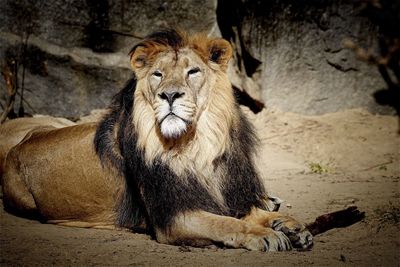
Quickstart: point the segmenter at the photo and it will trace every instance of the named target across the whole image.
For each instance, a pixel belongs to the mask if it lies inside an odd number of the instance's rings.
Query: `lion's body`
[[[46,127],[51,126],[51,127],[60,128],[75,125],[73,122],[63,118],[58,118],[46,116],[39,117],[27,118],[22,118],[6,121],[4,124],[0,125],[0,178],[3,172],[3,167],[4,161],[9,150],[20,142],[26,135],[30,131],[36,128],[46,126]]]
[[[268,210],[268,196],[254,165],[255,148],[257,141],[251,125],[244,116],[235,100],[232,88],[225,72],[232,52],[229,42],[221,39],[211,39],[204,35],[195,35],[191,37],[177,31],[163,31],[151,35],[134,47],[131,53],[131,62],[135,75],[114,98],[108,112],[98,126],[94,137],[94,124],[35,132],[28,138],[11,150],[7,157],[3,188],[5,205],[25,213],[18,205],[24,202],[23,207],[29,207],[29,203],[46,221],[57,223],[65,221],[68,226],[75,222],[104,225],[114,222],[121,227],[131,227],[137,223],[137,219],[146,218],[146,224],[157,240],[162,243],[201,245],[217,243],[232,247],[242,247],[253,250],[287,250],[294,246],[306,248],[312,244],[312,237],[302,224],[290,217]],[[98,158],[93,153],[93,142]],[[17,194],[23,190],[24,196]]]
[[[7,210],[26,216],[35,218],[48,222],[87,227],[96,226],[104,227],[114,225],[115,217],[114,207],[122,187],[122,181],[114,174],[102,169],[92,145],[96,124],[84,124],[60,129],[38,128],[28,133],[23,141],[11,149],[7,156],[3,179],[4,205]]]

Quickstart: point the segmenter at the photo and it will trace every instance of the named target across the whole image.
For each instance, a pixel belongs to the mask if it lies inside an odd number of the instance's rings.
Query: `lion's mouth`
[[[181,120],[186,124],[189,125],[190,123],[189,121],[183,118],[171,111],[172,112],[170,112],[162,118],[159,122],[160,126],[168,117],[175,117]]]
[[[190,123],[189,121],[183,118],[171,111],[166,115],[159,121],[160,129],[163,136],[168,139],[177,139],[181,137],[187,130],[188,126]]]

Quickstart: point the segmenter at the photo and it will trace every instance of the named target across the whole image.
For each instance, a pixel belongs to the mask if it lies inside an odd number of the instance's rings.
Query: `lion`
[[[243,114],[235,98],[226,71],[232,52],[229,42],[219,38],[210,38],[203,34],[189,35],[181,31],[165,30],[149,35],[131,50],[130,55],[134,76],[114,98],[107,113],[99,123],[85,124],[59,129],[44,129],[33,132],[31,136],[13,148],[7,155],[3,180],[4,202],[6,208],[15,213],[34,216],[45,222],[71,226],[106,228],[120,227],[131,229],[142,225],[160,243],[179,245],[205,246],[215,244],[233,248],[264,251],[289,250],[293,248],[309,249],[313,243],[313,237],[303,224],[291,217],[271,210],[269,204],[270,200],[254,164],[257,142],[253,127]]]

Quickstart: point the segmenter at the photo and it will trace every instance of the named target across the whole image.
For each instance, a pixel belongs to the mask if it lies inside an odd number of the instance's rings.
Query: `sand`
[[[366,212],[366,218],[361,222],[346,228],[334,229],[315,237],[314,247],[311,251],[301,252],[296,251],[267,253],[235,249],[182,247],[159,244],[144,234],[137,234],[125,231],[98,230],[64,227],[45,224],[13,216],[0,210],[1,229],[0,238],[0,266],[214,266],[342,266],[400,266],[400,185],[400,142],[398,117],[374,115],[362,110],[351,110],[320,116],[304,116],[272,110],[266,110],[256,115],[246,112],[255,125],[260,138],[260,147],[256,160],[266,185],[271,193],[285,200],[280,211],[292,215],[305,222],[312,222],[318,215],[355,205]]]

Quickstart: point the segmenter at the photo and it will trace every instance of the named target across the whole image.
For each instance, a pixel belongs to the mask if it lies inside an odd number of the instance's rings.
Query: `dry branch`
[[[2,74],[5,81],[7,93],[7,98],[4,110],[0,117],[0,124],[4,123],[4,122],[7,118],[8,114],[13,110],[14,102],[15,102],[16,88],[14,84],[14,76],[12,72],[10,70],[7,64],[5,64],[2,71]]]
[[[306,226],[310,232],[314,235],[318,235],[327,231],[334,228],[341,228],[349,226],[360,221],[365,218],[365,213],[358,210],[357,206],[352,206],[346,209],[322,215],[316,218],[316,220]]]

